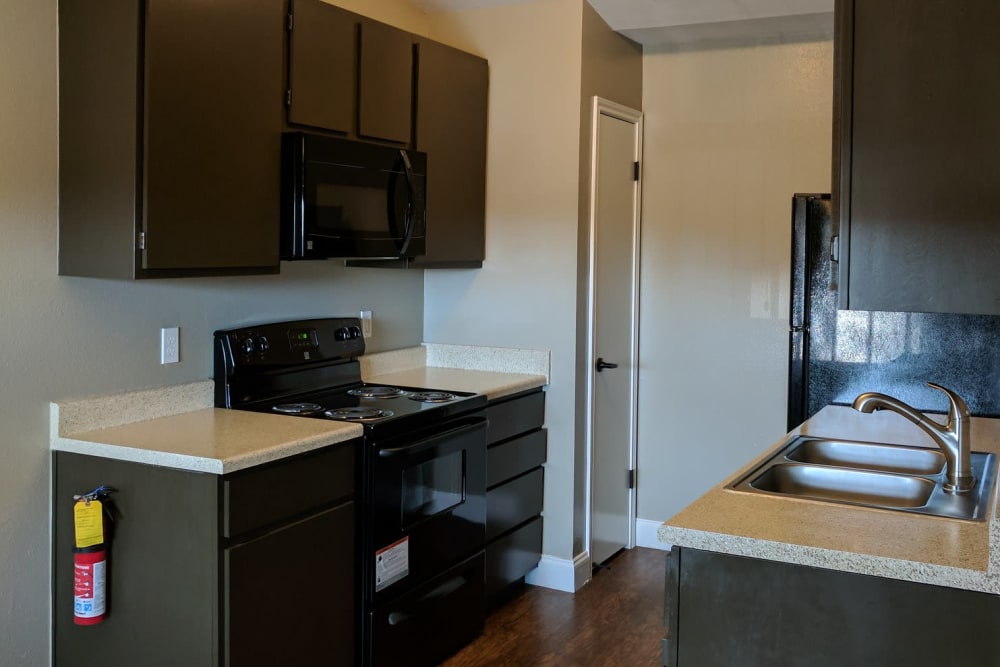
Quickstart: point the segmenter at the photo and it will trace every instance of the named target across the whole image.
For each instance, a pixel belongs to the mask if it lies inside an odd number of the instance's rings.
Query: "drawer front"
[[[523,436],[512,439],[490,446],[487,453],[487,486],[492,487],[526,472],[541,465],[545,462],[546,452],[547,430],[540,429]]]
[[[228,475],[223,478],[223,536],[227,538],[270,525],[282,520],[353,496],[355,485],[355,462],[361,440],[353,440],[299,456]]]
[[[487,514],[486,539],[490,540],[528,520],[539,515],[543,507],[544,477],[542,468],[538,468],[531,472],[487,491]]]
[[[488,438],[488,443],[492,444],[541,427],[544,422],[544,392],[540,390],[527,394],[508,399],[503,399],[489,404],[487,412],[490,423]]]
[[[487,599],[491,604],[511,584],[521,579],[539,564],[542,548],[542,518],[538,517],[486,546],[486,567],[485,582]]]

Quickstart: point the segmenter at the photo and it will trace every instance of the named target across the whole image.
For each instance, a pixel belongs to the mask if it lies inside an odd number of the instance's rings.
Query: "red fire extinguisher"
[[[114,489],[107,486],[101,486],[86,494],[74,496],[74,623],[78,625],[93,625],[101,622],[107,616],[107,574],[109,534],[107,530],[112,515],[109,495]]]

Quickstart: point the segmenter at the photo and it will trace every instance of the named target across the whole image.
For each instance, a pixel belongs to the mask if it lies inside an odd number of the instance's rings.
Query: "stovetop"
[[[364,425],[366,434],[387,434],[436,425],[449,418],[485,407],[487,397],[477,394],[434,389],[366,384],[361,379],[358,358],[366,349],[358,318],[326,318],[267,324],[215,332],[215,377],[217,406],[278,414],[353,422]]]
[[[247,408],[257,411],[296,416],[331,419],[364,423],[376,423],[393,419],[402,419],[421,414],[452,412],[449,407],[461,407],[463,411],[475,407],[469,403],[477,403],[476,398],[483,398],[476,394],[432,389],[378,385],[361,383],[347,387],[336,388],[261,402]]]

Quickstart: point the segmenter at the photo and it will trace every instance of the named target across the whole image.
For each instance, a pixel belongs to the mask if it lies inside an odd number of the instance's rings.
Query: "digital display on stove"
[[[294,350],[311,349],[317,348],[319,345],[317,332],[315,328],[307,328],[305,329],[292,329],[288,330],[288,336],[291,348]]]

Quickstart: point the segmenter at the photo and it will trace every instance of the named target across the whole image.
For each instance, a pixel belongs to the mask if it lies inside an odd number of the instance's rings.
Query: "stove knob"
[[[347,327],[338,328],[335,332],[335,340],[339,341],[343,341],[347,340],[351,337],[349,329]]]
[[[255,346],[254,341],[252,337],[248,337],[242,341],[241,348],[244,354],[251,354],[255,351]]]
[[[360,327],[356,326],[352,326],[350,329],[350,337],[353,339],[357,339],[362,337],[362,331]]]
[[[258,347],[260,352],[267,352],[269,349],[269,342],[266,336],[261,336],[258,340]]]

